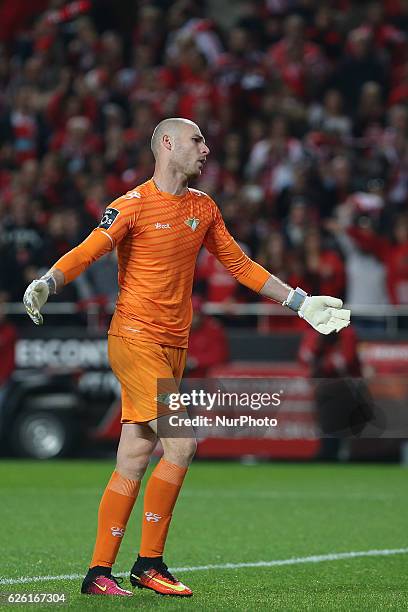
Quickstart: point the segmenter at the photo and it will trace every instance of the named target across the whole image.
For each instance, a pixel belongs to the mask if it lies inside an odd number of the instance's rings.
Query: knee
[[[193,438],[181,438],[177,439],[170,439],[162,440],[162,444],[164,452],[164,458],[171,463],[184,467],[188,467],[192,460],[195,454],[197,446],[197,441]]]
[[[127,452],[119,449],[117,455],[116,470],[125,477],[134,480],[141,480],[149,463],[150,458],[150,454],[136,454],[131,452]]]
[[[197,442],[195,438],[191,438],[193,439],[188,439],[184,440],[185,444],[183,448],[183,455],[190,464],[193,459],[197,449]]]

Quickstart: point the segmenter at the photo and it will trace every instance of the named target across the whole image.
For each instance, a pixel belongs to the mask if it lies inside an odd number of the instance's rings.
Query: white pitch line
[[[364,557],[369,557],[388,556],[402,554],[408,554],[408,548],[402,548],[398,549],[389,549],[361,551],[353,551],[341,553],[331,553],[323,555],[317,555],[302,557],[295,557],[286,559],[278,560],[238,563],[212,564],[208,565],[168,568],[173,572],[190,572],[223,569],[234,569],[249,568],[270,567],[314,563],[318,563],[328,561],[334,561]],[[15,578],[4,578],[0,579],[0,585],[4,585],[25,584],[61,580],[78,580],[83,578],[84,574],[64,574],[66,575],[46,576],[30,576]],[[128,572],[115,573],[116,576],[125,577],[130,573]]]

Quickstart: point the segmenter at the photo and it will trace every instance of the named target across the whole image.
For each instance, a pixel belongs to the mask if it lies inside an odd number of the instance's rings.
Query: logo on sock
[[[122,538],[124,536],[125,530],[124,528],[115,527],[111,527],[111,532],[113,536]]]
[[[162,517],[159,515],[155,513],[151,512],[145,512],[145,516],[147,521],[150,522],[158,522]]]

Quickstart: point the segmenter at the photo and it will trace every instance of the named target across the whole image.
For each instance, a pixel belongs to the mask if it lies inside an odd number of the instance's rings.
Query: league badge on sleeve
[[[117,217],[120,213],[120,211],[114,208],[108,207],[105,211],[100,223],[98,227],[101,228],[108,230],[112,225]]]

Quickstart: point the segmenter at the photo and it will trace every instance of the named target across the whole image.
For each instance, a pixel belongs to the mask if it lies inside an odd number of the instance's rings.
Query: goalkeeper
[[[117,455],[116,467],[103,494],[99,508],[96,541],[88,571],[82,583],[82,593],[106,596],[131,596],[132,592],[121,587],[111,572],[151,454],[159,438],[165,453],[151,474],[145,489],[139,554],[130,572],[130,581],[133,586],[175,596],[190,596],[193,592],[169,572],[163,560],[163,552],[174,507],[196,447],[193,428],[186,427],[174,437],[169,421],[171,411],[165,400],[167,393],[176,391],[185,367],[189,331],[192,317],[191,296],[196,258],[202,245],[215,255],[237,280],[248,287],[294,311],[322,335],[338,332],[350,323],[350,311],[343,309],[341,299],[327,296],[307,296],[302,289],[289,287],[246,256],[227,230],[218,207],[207,194],[188,187],[188,182],[200,175],[209,151],[199,127],[188,119],[166,119],[157,125],[152,135],[151,146],[155,161],[153,178],[116,200],[107,208],[100,223],[82,243],[60,258],[44,276],[29,285],[24,295],[24,306],[36,325],[43,323],[41,310],[47,300],[79,275],[96,259],[116,248],[118,253],[119,295],[107,338],[110,364],[121,385],[122,407],[122,430]],[[158,388],[158,381],[164,380],[167,386]]]

